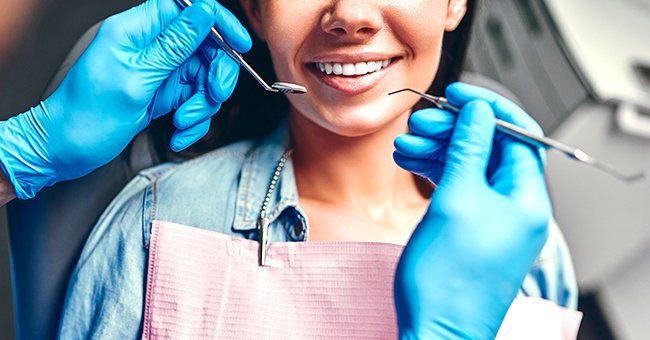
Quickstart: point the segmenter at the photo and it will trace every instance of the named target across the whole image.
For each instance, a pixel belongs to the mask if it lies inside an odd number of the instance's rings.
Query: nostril
[[[329,30],[329,32],[337,37],[344,36],[348,33],[347,32],[344,28],[340,27],[334,27]]]
[[[335,37],[340,38],[362,39],[366,39],[372,36],[377,33],[378,29],[364,25],[357,25],[358,27],[347,27],[343,23],[339,24],[332,24],[324,30],[329,34]],[[346,25],[350,26],[350,24]]]
[[[337,38],[354,39],[366,39],[372,36],[381,29],[383,22],[382,16],[369,8],[362,8],[361,4],[354,3],[360,6],[347,7],[342,5],[334,6],[331,10],[324,14],[321,20],[321,29],[328,34]]]
[[[371,35],[375,33],[376,31],[377,30],[369,27],[361,27],[363,28],[359,28],[356,33],[359,35],[363,35],[363,36],[367,35]]]

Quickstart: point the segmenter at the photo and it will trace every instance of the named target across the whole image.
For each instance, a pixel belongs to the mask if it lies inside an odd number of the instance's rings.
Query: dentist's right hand
[[[93,41],[68,73],[58,89],[40,105],[5,122],[0,122],[0,166],[13,185],[17,197],[23,199],[31,198],[40,190],[57,182],[80,177],[107,163],[118,155],[138,133],[142,131],[152,120],[175,109],[174,124],[177,130],[172,137],[171,148],[176,151],[186,148],[208,132],[211,117],[219,110],[221,103],[231,95],[238,77],[239,65],[207,38],[212,26],[216,26],[225,39],[238,51],[244,52],[251,48],[251,38],[235,16],[214,0],[197,0],[194,5],[182,10],[171,0],[150,0],[138,6],[108,18],[102,25]]]
[[[542,151],[502,134],[494,135],[496,117],[538,133],[542,130],[524,111],[508,100],[481,88],[458,83],[447,88],[447,99],[461,109],[459,116],[435,108],[414,112],[409,121],[411,133],[396,138],[395,161],[404,168],[438,183],[427,213],[414,232],[401,257],[395,276],[395,300],[400,337],[404,339],[487,339],[494,338],[525,277],[547,239],[547,226],[551,210],[545,182]]]

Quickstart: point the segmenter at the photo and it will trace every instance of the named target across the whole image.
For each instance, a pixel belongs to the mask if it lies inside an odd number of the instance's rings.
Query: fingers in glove
[[[414,134],[425,137],[436,138],[450,138],[456,119],[456,114],[444,110],[433,108],[415,111],[409,118],[408,122],[409,130]]]
[[[401,154],[412,158],[421,159],[425,159],[443,161],[446,154],[447,148],[448,140],[438,140],[419,136],[412,134],[402,134],[395,139],[394,144],[396,150]]]
[[[240,53],[244,53],[250,50],[252,46],[252,40],[249,34],[239,20],[226,8],[218,4],[215,14],[216,14],[215,27],[217,30],[231,47]]]
[[[210,64],[207,79],[207,85],[208,93],[214,101],[223,102],[227,100],[232,94],[237,83],[239,72],[239,64],[231,58],[222,50],[218,50],[217,54]]]
[[[142,51],[139,60],[142,67],[150,69],[151,72],[158,72],[160,81],[164,79],[172,72],[182,65],[201,45],[209,33],[214,21],[214,15],[220,6],[215,0],[197,2],[193,5],[184,9],[157,37]]]
[[[209,120],[213,115],[217,113],[221,106],[221,103],[213,101],[205,92],[197,92],[175,112],[173,119],[174,125],[178,130],[184,130],[201,123],[206,120]]]
[[[500,192],[507,193],[524,186],[532,186],[546,190],[543,178],[544,150],[530,145],[515,138],[498,132],[494,146],[494,154],[498,155],[491,166],[493,174],[490,179],[490,183]],[[543,131],[536,121],[531,117],[520,107],[511,101],[491,91],[482,88],[461,83],[454,83],[447,88],[446,96],[455,105],[461,105],[477,98],[481,98],[489,102],[497,118],[516,125],[539,135],[543,135]]]
[[[453,181],[458,184],[470,182],[476,183],[476,180],[485,180],[485,174],[490,157],[495,127],[495,120],[494,113],[490,105],[486,101],[480,100],[474,100],[464,105],[459,113],[447,152],[445,160],[445,167],[441,181],[441,187],[447,181]]]
[[[536,147],[529,145],[507,135],[494,144],[500,156],[496,163],[494,173],[490,182],[498,191],[504,194],[512,194],[516,191],[520,192],[516,195],[524,196],[532,194],[531,190],[537,193],[546,192],[546,186],[544,172],[544,155],[545,151]],[[507,102],[497,101],[494,106],[501,115],[512,114],[513,108]]]
[[[205,69],[205,62],[202,56],[195,54],[189,59],[179,68],[170,74],[168,78],[164,80],[160,87],[157,90],[150,108],[152,114],[152,118],[155,119],[175,109],[177,109],[197,91],[197,87],[195,81],[202,68]]]
[[[490,103],[495,111],[496,118],[500,119],[526,129],[535,133],[541,134],[542,131],[538,124],[522,109],[517,105],[508,99],[492,91],[479,87],[462,83],[453,83],[446,88],[446,95],[449,102],[458,107],[461,107],[470,101],[479,99]],[[508,110],[497,110],[494,106],[498,101],[502,107],[508,107]]]
[[[210,128],[211,120],[207,120],[184,130],[179,130],[175,131],[171,138],[170,145],[171,149],[176,152],[180,152],[193,144],[199,140],[207,134]]]
[[[181,10],[177,5],[174,0],[150,0],[128,10],[114,15],[106,19],[102,24],[102,30],[107,29],[117,34],[128,35],[135,46],[143,48],[153,42],[170,23],[178,16]]]
[[[444,166],[443,162],[435,160],[425,160],[418,158],[413,158],[396,151],[393,154],[393,158],[396,164],[402,168],[419,176],[426,178],[435,183],[438,183],[441,177]]]

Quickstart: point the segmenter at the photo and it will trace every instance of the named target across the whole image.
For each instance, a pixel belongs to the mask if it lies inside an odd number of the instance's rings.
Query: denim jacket
[[[65,339],[97,338],[108,339],[132,339],[141,337],[148,250],[152,220],[160,220],[197,227],[229,235],[251,239],[257,239],[257,221],[265,196],[278,161],[286,150],[288,131],[286,124],[282,124],[276,131],[264,139],[239,142],[216,150],[201,157],[181,163],[159,165],[142,172],[128,184],[105,211],[90,235],[70,280],[59,327],[59,337]],[[548,241],[538,259],[523,283],[520,294],[543,297],[570,308],[577,308],[577,292],[573,268],[565,242],[557,226],[552,221]],[[288,161],[282,172],[267,212],[271,221],[269,236],[271,242],[296,242],[308,240],[309,229],[307,217],[300,208],[292,163]]]

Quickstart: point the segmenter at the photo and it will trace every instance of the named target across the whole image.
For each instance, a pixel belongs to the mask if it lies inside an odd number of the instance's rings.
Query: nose
[[[381,8],[376,1],[370,0],[335,0],[324,14],[321,21],[322,30],[326,33],[337,38],[348,41],[354,41],[365,40],[373,36],[381,29],[383,20]]]

